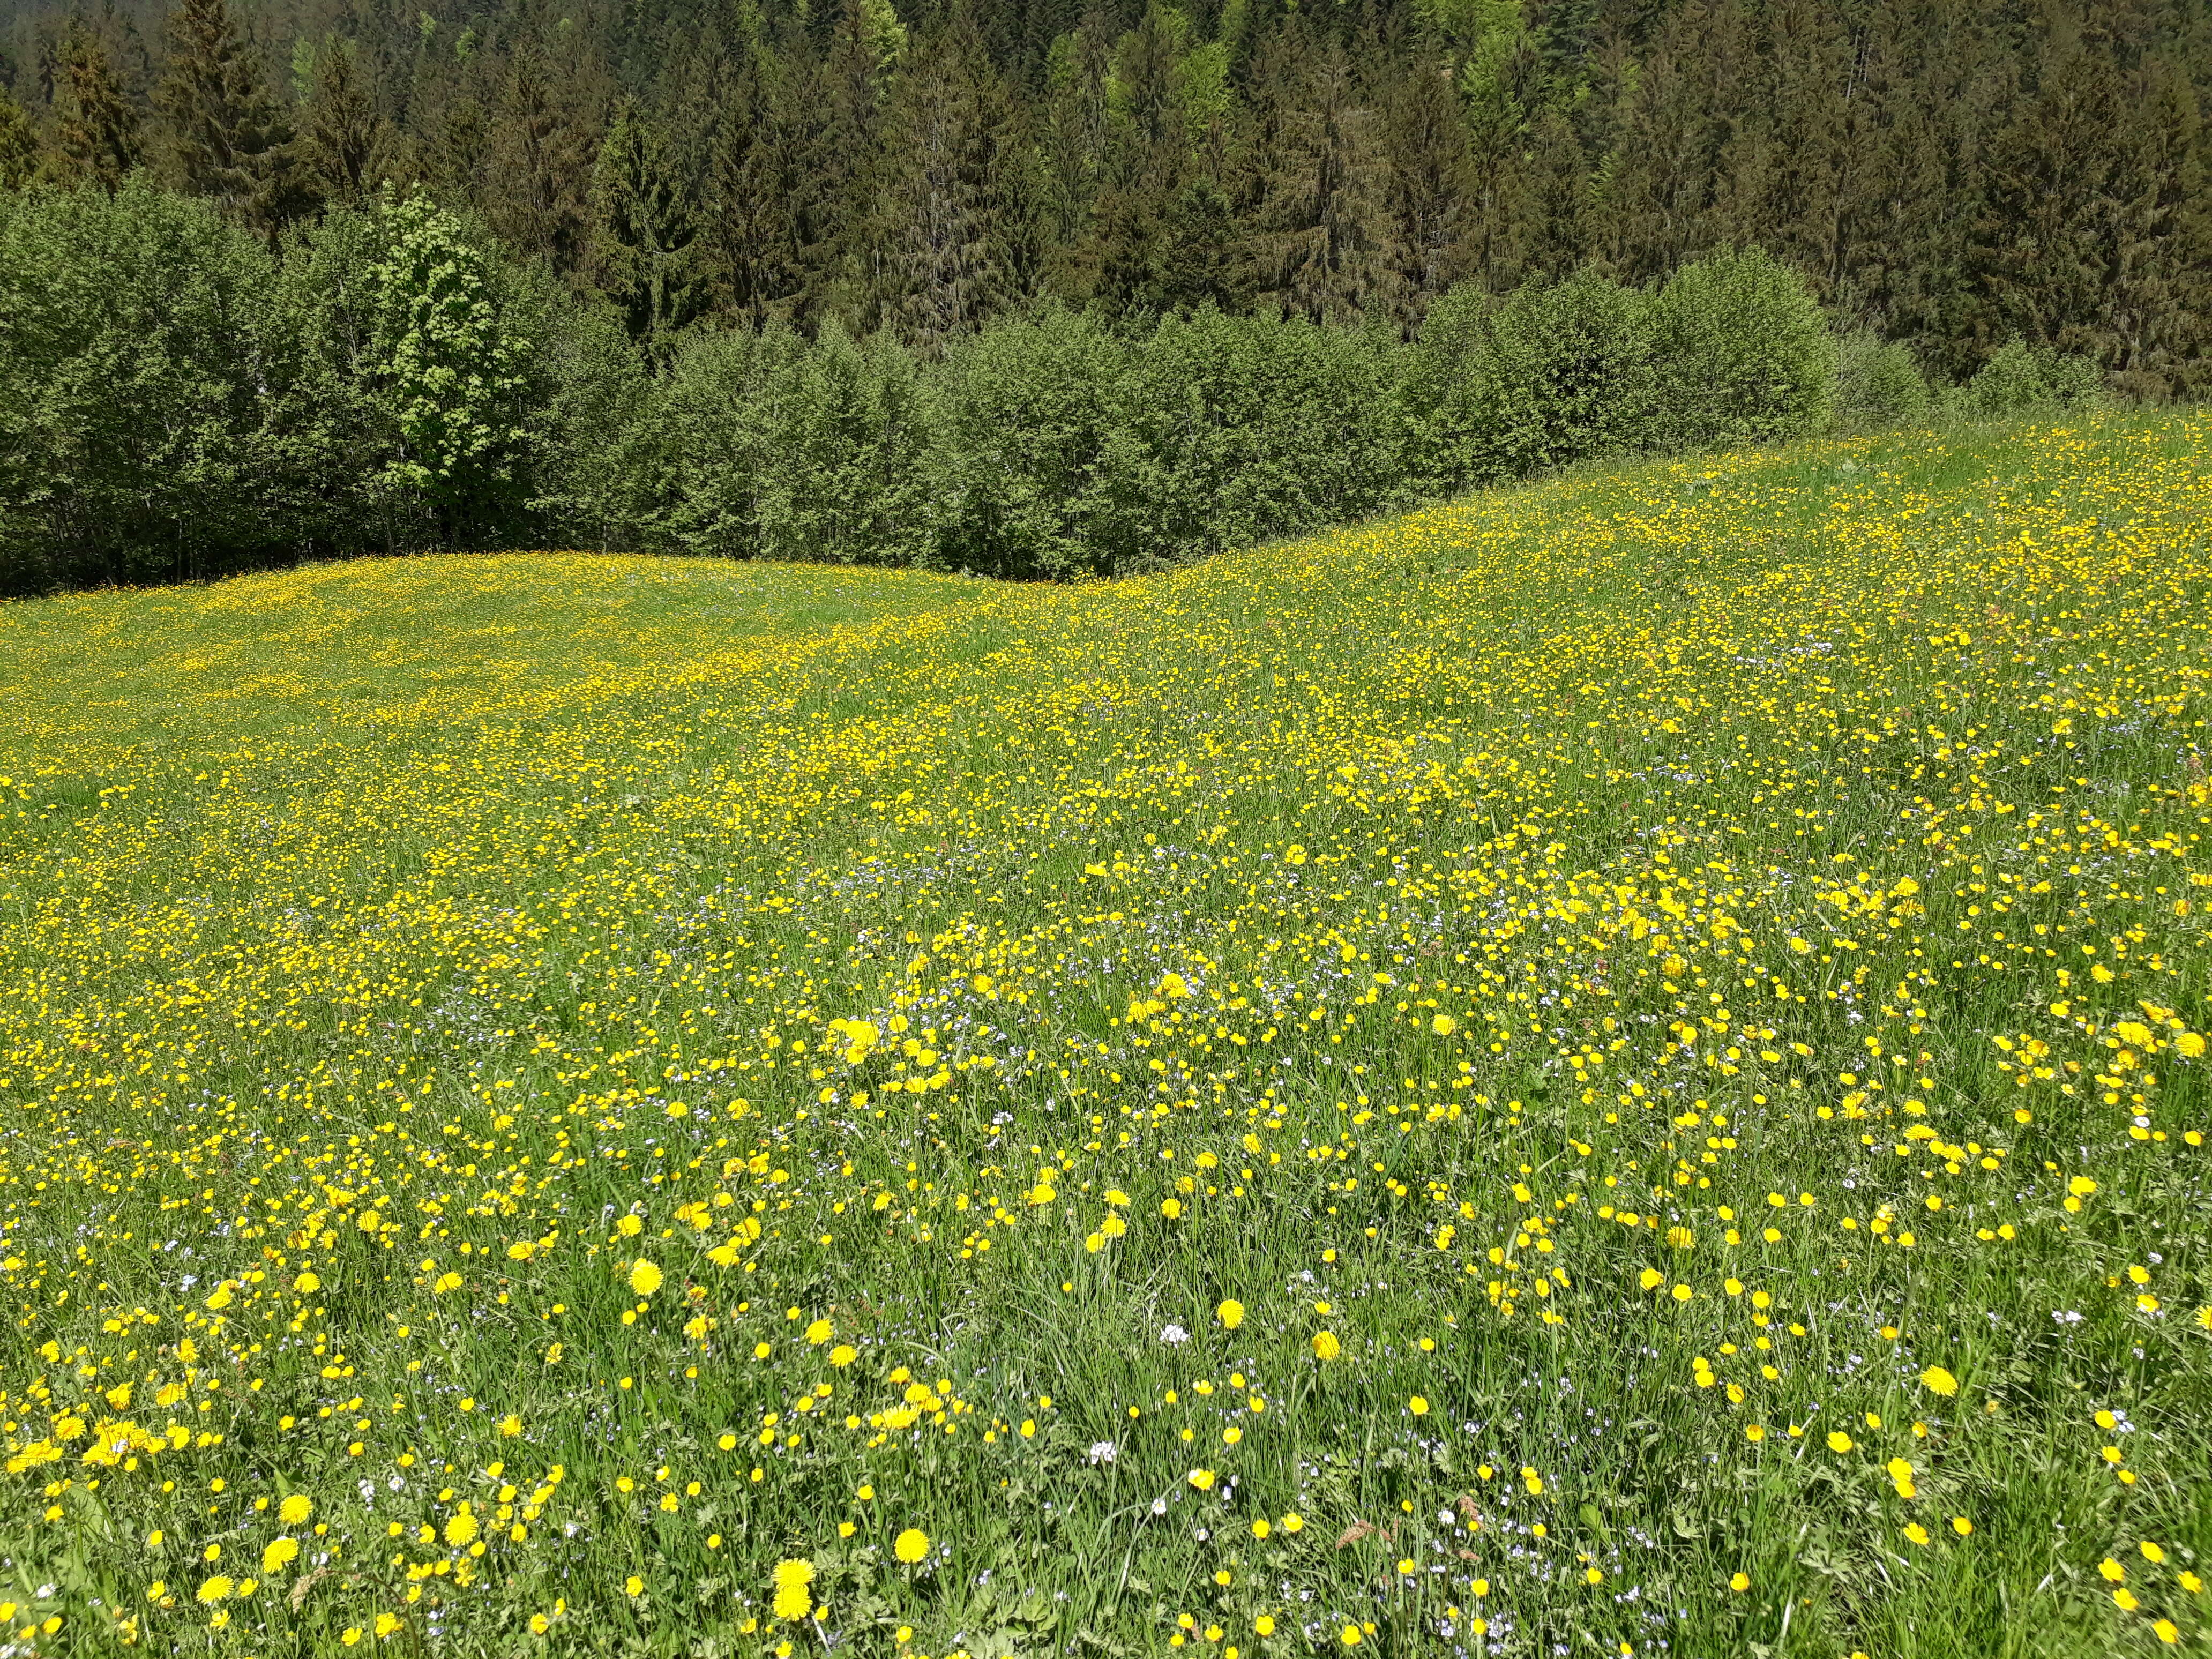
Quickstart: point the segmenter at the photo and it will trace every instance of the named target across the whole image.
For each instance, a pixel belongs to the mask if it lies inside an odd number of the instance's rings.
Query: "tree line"
[[[1838,336],[1803,276],[1757,248],[1711,252],[1641,287],[1589,265],[1499,295],[1465,281],[1439,296],[1409,339],[1378,315],[1338,324],[1267,308],[1111,314],[1046,299],[927,347],[822,318],[811,335],[775,316],[757,327],[693,325],[641,350],[632,318],[418,189],[324,210],[270,242],[209,201],[159,189],[141,172],[118,183],[0,194],[0,593],[210,576],[308,556],[530,544],[905,565],[1021,579],[1127,574],[1589,459],[1764,441],[1924,415],[1941,402],[1992,415],[2101,397],[2106,379],[2091,360],[2017,340],[1992,354],[1965,386],[1931,386],[1908,349],[1863,328]]]
[[[2212,14],[2195,0],[105,0],[99,12],[14,0],[0,15],[0,180],[116,189],[137,169],[274,243],[334,207],[363,207],[387,185],[427,189],[574,291],[604,298],[657,362],[699,325],[890,335],[926,354],[1047,300],[1114,318],[1194,312],[1380,323],[1409,338],[1439,298],[1462,282],[1499,295],[1588,266],[1639,288],[1716,248],[1759,246],[1801,275],[1834,315],[1908,348],[1926,372],[1963,380],[2009,340],[2087,357],[2126,393],[2163,397],[2202,388],[2212,263],[2200,107],[2212,79]]]

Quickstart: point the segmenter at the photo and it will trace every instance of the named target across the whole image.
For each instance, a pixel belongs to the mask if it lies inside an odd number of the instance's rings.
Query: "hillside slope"
[[[1588,474],[1122,585],[1032,589],[894,573],[557,556],[372,562],[0,609],[0,1098],[9,1618],[37,1652],[102,1651],[112,1638],[270,1655],[403,1639],[442,1652],[2102,1652],[2204,1642],[2212,1285],[2205,1257],[2204,702],[2212,431],[2182,416],[1850,442]]]

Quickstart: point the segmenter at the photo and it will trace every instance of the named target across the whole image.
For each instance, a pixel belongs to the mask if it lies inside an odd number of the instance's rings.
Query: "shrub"
[[[1852,428],[1880,428],[1911,421],[1928,413],[1934,397],[1906,346],[1882,340],[1872,329],[1860,329],[1843,337],[1839,342],[1834,416],[1839,425]]]
[[[1652,298],[1649,313],[1655,398],[1648,441],[1656,447],[1676,449],[1776,441],[1822,429],[1831,417],[1837,374],[1837,348],[1825,316],[1802,279],[1759,249],[1721,251],[1678,270]]]
[[[289,371],[282,333],[266,329],[274,269],[262,247],[201,202],[166,194],[135,177],[112,198],[95,187],[0,196],[0,591],[22,592],[56,586],[194,577],[283,556],[296,529],[286,510],[294,493],[285,450],[263,428],[264,389],[280,389]]]
[[[951,349],[935,372],[941,517],[936,561],[945,567],[1010,578],[1065,577],[1108,570],[1088,524],[1098,505],[1099,465],[1114,427],[1130,348],[1095,317],[1054,306],[1028,319],[998,321]]]
[[[2015,338],[1994,350],[1965,389],[1964,403],[1969,413],[1985,417],[2000,417],[2050,412],[2095,401],[2102,395],[2102,376],[2097,366],[2087,358],[2063,354],[2049,346],[2033,346]]]
[[[1491,317],[1486,331],[1488,350],[1476,366],[1484,378],[1475,386],[1473,460],[1478,474],[1520,477],[1549,467],[1643,447],[1650,427],[1653,384],[1649,300],[1587,268],[1554,285],[1533,281],[1513,294]]]
[[[1392,390],[1391,346],[1374,331],[1328,329],[1301,319],[1231,318],[1210,308],[1165,320],[1135,348],[1103,472],[1095,530],[1106,568],[1132,570],[1198,557],[1218,549],[1363,515],[1398,499],[1401,492],[1401,426]]]

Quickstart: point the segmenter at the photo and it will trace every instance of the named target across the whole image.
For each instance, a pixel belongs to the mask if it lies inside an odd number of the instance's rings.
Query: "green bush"
[[[1802,278],[1755,248],[1718,252],[1680,268],[1652,296],[1649,309],[1653,399],[1647,444],[1662,449],[1729,447],[1781,441],[1823,429],[1832,418],[1838,353],[1826,319]]]
[[[1394,346],[1373,331],[1328,329],[1301,319],[1232,318],[1209,308],[1164,321],[1137,345],[1103,477],[1103,505],[1095,519],[1103,567],[1120,572],[1184,562],[1221,549],[1365,515],[1403,498],[1403,431],[1394,394]]]
[[[952,349],[931,374],[937,416],[939,543],[935,561],[945,567],[1007,578],[1061,578],[1109,570],[1090,523],[1098,507],[1099,465],[1115,424],[1130,347],[1093,316],[1050,306],[1030,319],[1001,320]]]
[[[1486,331],[1487,349],[1475,366],[1481,378],[1472,389],[1474,437],[1472,454],[1478,476],[1524,477],[1540,470],[1645,447],[1651,428],[1654,380],[1649,297],[1586,269],[1559,283],[1524,284],[1490,316]]]
[[[0,592],[213,574],[287,556],[297,538],[295,459],[264,423],[264,402],[283,399],[294,370],[292,342],[270,327],[273,269],[259,245],[202,203],[160,191],[137,177],[111,198],[95,187],[0,195]]]
[[[1969,415],[1994,418],[2052,412],[2098,401],[2103,395],[2102,375],[2097,366],[2087,358],[2063,354],[2048,346],[2033,346],[2014,338],[1992,353],[1964,390],[1963,405]]]
[[[1850,429],[1879,428],[1915,420],[1929,413],[1934,395],[1908,349],[1901,343],[1885,341],[1871,329],[1859,329],[1839,339],[1834,416],[1838,425]]]

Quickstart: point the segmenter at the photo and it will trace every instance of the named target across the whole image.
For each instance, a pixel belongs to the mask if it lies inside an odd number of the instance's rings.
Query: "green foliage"
[[[1886,341],[1869,328],[1850,331],[1839,340],[1835,409],[1838,424],[1848,429],[1876,428],[1915,420],[1929,411],[1934,398],[1909,349],[1900,343]]]
[[[2096,364],[2086,358],[2014,339],[1994,351],[1964,390],[1964,406],[1973,415],[1998,417],[2048,412],[2096,401],[2102,393],[2102,379]]]
[[[1110,569],[1090,530],[1098,502],[1101,459],[1115,428],[1121,385],[1127,374],[1128,349],[1095,319],[1051,307],[1033,321],[994,325],[951,355],[939,379],[943,523],[939,558],[949,566],[1006,577],[1063,577]]]
[[[1641,448],[1651,421],[1653,368],[1647,297],[1586,269],[1559,284],[1532,283],[1515,293],[1489,319],[1483,378],[1474,390],[1487,461],[1504,475],[1523,476],[1544,468]]]
[[[0,190],[20,190],[30,182],[37,169],[38,145],[35,131],[24,111],[10,98],[4,88],[0,88]]]
[[[1653,366],[1652,441],[1664,447],[1731,447],[1804,435],[1824,428],[1832,415],[1838,352],[1828,323],[1804,281],[1756,247],[1745,251],[1724,250],[1680,268],[1651,298],[1649,319]]]
[[[532,348],[512,294],[502,293],[492,255],[467,235],[460,222],[420,191],[384,201],[378,213],[381,246],[367,275],[370,298],[368,327],[355,368],[371,389],[371,401],[390,437],[390,451],[369,482],[371,495],[386,500],[419,499],[428,504],[450,538],[485,520],[496,522],[517,495],[525,443],[526,364]]]
[[[163,193],[133,178],[111,197],[97,187],[0,195],[0,590],[167,579],[212,574],[283,556],[289,529],[280,448],[264,422],[264,398],[283,386],[283,342],[258,325],[270,313],[271,269],[258,247],[204,204]]]

